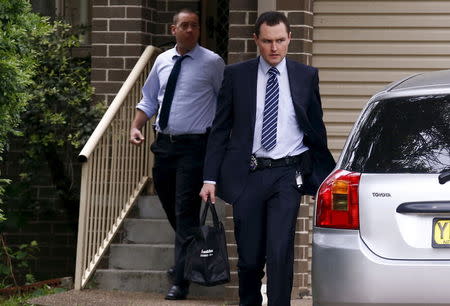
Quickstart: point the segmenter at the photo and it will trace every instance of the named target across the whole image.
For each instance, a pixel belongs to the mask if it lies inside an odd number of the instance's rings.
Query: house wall
[[[93,0],[92,13],[92,30],[91,41],[92,69],[91,78],[95,91],[96,98],[105,101],[109,104],[113,99],[147,45],[161,46],[166,44],[170,46],[173,39],[169,31],[169,27],[172,22],[173,15],[178,9],[186,7],[199,11],[200,5],[200,0],[186,0],[182,1],[172,0]]]
[[[325,119],[329,136],[329,144],[335,156],[339,155],[349,132],[360,111],[371,95],[382,89],[391,82],[398,80],[414,73],[450,68],[450,47],[449,43],[450,31],[450,1],[336,1],[314,0],[314,39],[312,64],[320,69],[320,83]]]

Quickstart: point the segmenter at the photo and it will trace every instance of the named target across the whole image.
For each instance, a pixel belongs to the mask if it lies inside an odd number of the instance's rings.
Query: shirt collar
[[[260,55],[259,60],[259,66],[261,70],[262,70],[264,74],[267,74],[269,70],[272,66],[270,66]],[[275,67],[279,72],[279,74],[282,74],[286,69],[286,58],[282,58],[284,59],[277,65]]]
[[[196,46],[191,50],[187,53],[184,55],[188,55],[190,58],[195,59],[197,57],[199,50],[199,46],[197,43]],[[176,46],[173,49],[173,53],[172,58],[177,57],[182,55],[177,51]]]

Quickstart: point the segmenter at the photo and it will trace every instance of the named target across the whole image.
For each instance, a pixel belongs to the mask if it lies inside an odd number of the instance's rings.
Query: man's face
[[[192,13],[185,13],[183,12],[178,14],[177,23],[171,26],[171,33],[175,36],[179,53],[180,52],[187,52],[193,49],[197,43],[199,38],[200,33],[199,20],[197,15]]]
[[[288,46],[290,42],[291,38],[291,32],[288,33],[286,27],[284,23],[280,23],[273,26],[269,26],[264,22],[260,27],[260,31],[259,36],[254,35],[254,39],[256,44],[259,48],[260,54],[267,63],[272,66],[275,66],[281,62],[286,55],[288,50]]]

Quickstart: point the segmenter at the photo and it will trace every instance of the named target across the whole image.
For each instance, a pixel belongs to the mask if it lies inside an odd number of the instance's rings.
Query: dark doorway
[[[201,3],[202,28],[201,39],[201,44],[207,48],[217,53],[227,62],[228,48],[228,39],[229,17],[229,0],[218,0],[214,1],[202,0]]]

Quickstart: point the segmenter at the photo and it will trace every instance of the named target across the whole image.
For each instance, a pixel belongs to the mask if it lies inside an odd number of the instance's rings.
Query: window
[[[450,170],[450,96],[446,95],[435,96],[421,96],[397,98],[377,101],[368,106],[356,126],[355,132],[349,141],[349,145],[343,157],[343,168],[353,171],[369,173],[440,173],[446,170]]]
[[[79,33],[81,44],[88,44],[90,41],[90,32],[89,28],[91,19],[90,14],[91,0],[31,0],[33,11],[52,18],[60,17],[72,25],[77,32],[81,32]]]

